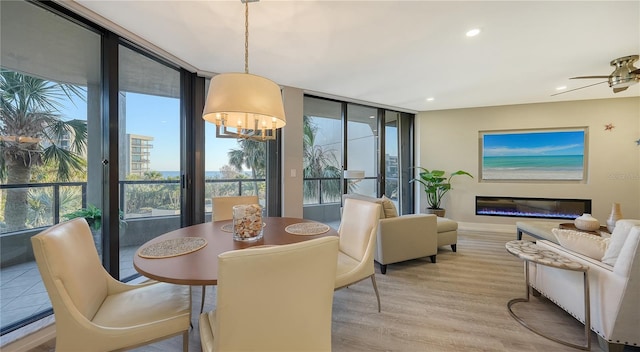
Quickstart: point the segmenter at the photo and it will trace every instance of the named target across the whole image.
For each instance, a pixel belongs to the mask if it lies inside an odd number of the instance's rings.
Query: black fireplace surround
[[[585,213],[591,213],[591,208],[592,204],[590,199],[572,199],[550,198],[534,198],[512,197],[484,196],[476,196],[476,215],[516,217],[556,219],[574,219]]]

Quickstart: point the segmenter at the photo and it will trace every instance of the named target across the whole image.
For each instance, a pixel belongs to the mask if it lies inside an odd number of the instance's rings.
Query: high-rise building
[[[143,176],[144,173],[150,171],[150,151],[153,147],[152,140],[153,142],[153,137],[133,134],[126,134],[125,143],[125,175],[134,175]]]

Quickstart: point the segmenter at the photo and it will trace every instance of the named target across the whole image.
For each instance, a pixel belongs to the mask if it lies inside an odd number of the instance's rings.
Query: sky
[[[127,92],[126,97],[126,133],[153,137],[150,159],[150,169],[156,171],[178,171],[180,160],[180,112],[179,99]],[[215,138],[215,125],[211,123],[205,123],[205,171],[217,171],[228,162],[227,152],[238,147],[236,139],[220,138]],[[66,119],[87,119],[87,104],[80,99],[73,99],[75,106],[68,104],[60,111]],[[351,138],[359,139],[371,135],[371,130],[367,124],[360,124],[356,126],[350,123]],[[320,131],[327,131],[334,132],[340,129],[341,122],[337,120],[323,119],[316,119]],[[340,142],[340,134],[331,133],[326,136],[319,132],[316,143],[327,147]],[[387,138],[386,154],[397,155],[397,145],[394,138]],[[373,166],[373,161],[362,161]],[[371,150],[370,158],[374,156],[375,151]]]
[[[483,135],[483,156],[543,156],[564,155],[584,155],[585,136],[584,131],[557,131],[553,132],[515,133],[505,133],[493,134],[487,133]]]
[[[157,171],[179,171],[180,155],[180,121],[179,99],[131,93],[126,93],[126,133],[154,137],[150,158],[150,169]],[[215,124],[205,123],[205,171],[217,171],[226,164],[228,151],[237,147],[237,141],[233,139],[223,139],[215,137]],[[74,99],[75,106],[68,104],[60,111],[65,119],[87,119],[87,104],[80,99]]]

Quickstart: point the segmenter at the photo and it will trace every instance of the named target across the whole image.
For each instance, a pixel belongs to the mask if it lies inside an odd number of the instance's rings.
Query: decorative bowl
[[[599,221],[595,218],[591,216],[591,214],[584,213],[583,215],[579,217],[574,220],[574,225],[575,225],[577,229],[585,231],[595,231],[599,230],[600,226],[600,225]]]

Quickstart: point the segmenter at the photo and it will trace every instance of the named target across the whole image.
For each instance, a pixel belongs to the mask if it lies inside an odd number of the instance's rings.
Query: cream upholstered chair
[[[183,334],[183,351],[188,352],[188,346],[191,311],[191,295],[189,287],[157,282],[138,285],[131,285],[120,282],[111,277],[102,266],[95,248],[92,235],[85,219],[77,218],[51,227],[31,238],[36,262],[53,307],[56,327],[56,351],[109,351],[125,349],[149,343],[179,334]]]
[[[387,265],[400,262],[429,256],[435,264],[439,246],[450,244],[454,250],[457,242],[457,223],[448,219],[438,218],[432,214],[408,214],[399,216],[393,202],[385,196],[378,198],[353,193],[343,195],[343,201],[347,199],[355,199],[380,204],[382,208],[377,231],[376,248],[373,260],[379,264],[381,273],[386,275]]]
[[[338,238],[330,236],[287,245],[258,247],[227,252],[219,255],[219,273],[216,310],[200,315],[199,325],[203,351],[225,352],[230,351],[276,351],[280,352],[331,351],[331,326],[333,295],[338,249]]]
[[[409,214],[396,217],[380,219],[377,234],[376,252],[374,257],[375,261],[379,263],[381,273],[386,274],[387,265],[400,262],[430,256],[431,262],[435,263],[438,250],[438,243],[437,222],[436,215],[432,214]]]
[[[345,199],[340,226],[338,230],[340,241],[340,250],[338,256],[338,263],[335,286],[336,290],[343,288],[367,278],[371,279],[378,303],[378,312],[381,310],[379,295],[375,279],[374,256],[376,245],[376,236],[381,210],[380,204],[354,199]]]
[[[233,218],[233,214],[232,210],[233,206],[237,205],[248,204],[259,204],[258,196],[234,196],[230,197],[212,197],[213,211],[213,221],[229,220]]]
[[[258,196],[240,196],[218,197],[212,197],[213,213],[213,221],[229,220],[233,219],[233,206],[247,204],[259,204]],[[206,286],[202,286],[202,295],[200,313],[203,312],[206,294]]]

